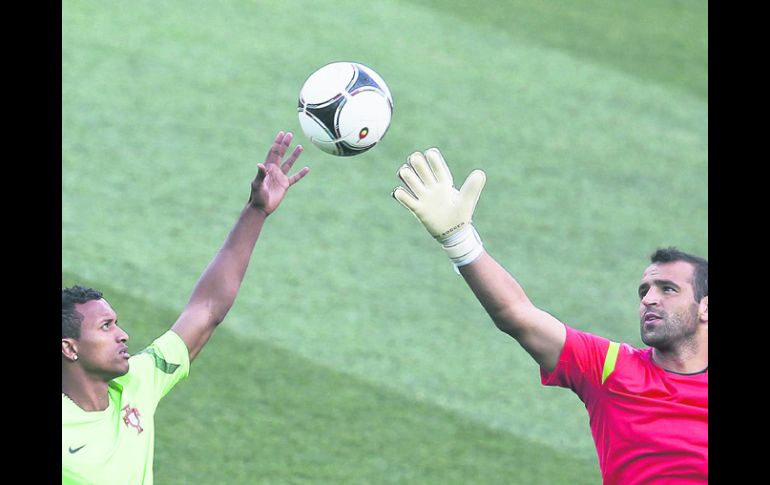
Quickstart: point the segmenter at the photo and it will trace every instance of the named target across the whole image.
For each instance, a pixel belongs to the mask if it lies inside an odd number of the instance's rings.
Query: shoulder
[[[659,366],[653,361],[652,354],[653,348],[636,348],[627,344],[620,344],[614,374],[616,380],[677,387],[680,383],[689,384],[698,384],[701,380],[707,383],[708,377],[707,373],[691,374],[681,374],[670,372]]]
[[[168,330],[150,345],[131,358],[144,358],[155,367],[165,373],[172,373],[186,364],[189,365],[189,353],[186,345],[179,335],[172,330]]]
[[[62,421],[63,425],[69,422],[75,421],[82,418],[84,411],[73,402],[69,397],[62,393]]]
[[[610,344],[611,340],[605,337],[589,332],[576,329],[565,324],[567,334],[565,344],[565,350],[570,353],[575,357],[594,358],[601,358],[605,355]]]
[[[626,345],[622,345],[618,356],[617,363],[614,370],[606,381],[607,393],[627,399],[631,396],[641,396],[683,404],[687,404],[699,408],[707,408],[708,394],[708,374],[685,375],[668,372],[655,364],[652,360],[652,348],[639,349]]]
[[[134,384],[146,377],[158,374],[173,375],[178,373],[187,374],[189,367],[189,354],[186,346],[180,337],[173,330],[168,330],[149,345],[129,358],[129,370],[127,374],[112,380],[113,384],[120,388]]]
[[[608,362],[606,367],[612,367],[606,370],[605,381],[610,373],[615,373],[616,370],[629,374],[637,374],[644,371],[652,371],[652,363],[650,359],[651,349],[649,348],[643,349],[637,348],[628,343],[616,342],[611,342],[611,348],[615,347],[614,356],[612,356],[613,363]],[[608,353],[608,361],[611,359]]]
[[[565,344],[563,348],[556,367],[550,374],[541,369],[541,382],[545,385],[556,385],[564,387],[570,387],[581,395],[587,392],[590,387],[599,387],[603,381],[603,374],[607,365],[607,359],[612,349],[612,343],[610,339],[590,332],[579,330],[565,324],[567,334]]]
[[[178,368],[189,362],[189,357],[187,347],[179,335],[172,330],[168,330],[154,341],[148,346],[130,358],[129,362],[133,365],[135,362],[141,365],[149,365],[167,373],[172,373]]]

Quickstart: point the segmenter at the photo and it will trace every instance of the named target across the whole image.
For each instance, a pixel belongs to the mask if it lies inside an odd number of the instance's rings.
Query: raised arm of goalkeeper
[[[404,185],[395,188],[392,195],[418,219],[432,237],[437,240],[498,328],[513,337],[547,373],[554,370],[566,339],[566,329],[563,323],[547,312],[534,306],[517,280],[486,252],[479,236],[472,223],[472,216],[486,181],[486,174],[480,170],[473,170],[459,190],[455,188],[452,175],[440,151],[436,148],[431,148],[422,153],[418,152],[412,153],[396,173]]]

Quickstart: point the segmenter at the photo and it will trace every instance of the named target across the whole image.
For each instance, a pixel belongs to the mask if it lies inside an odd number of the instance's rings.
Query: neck
[[[89,412],[106,410],[109,404],[108,385],[107,381],[89,379],[84,376],[79,376],[65,375],[63,371],[62,376],[62,393],[65,395],[83,410]]]
[[[706,346],[697,346],[693,347],[682,347],[675,349],[669,349],[663,350],[653,347],[652,356],[654,363],[665,370],[683,374],[691,374],[701,372],[708,368],[708,352]]]

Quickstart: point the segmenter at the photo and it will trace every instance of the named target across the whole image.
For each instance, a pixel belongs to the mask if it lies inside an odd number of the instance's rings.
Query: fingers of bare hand
[[[289,183],[290,187],[292,185],[304,177],[309,171],[309,167],[305,167],[302,169],[294,175],[290,177],[289,178]]]
[[[282,158],[291,142],[293,135],[291,132],[285,133],[281,130],[277,135],[266,157],[265,163],[272,164],[278,164]]]
[[[291,154],[287,159],[281,166],[281,168],[284,174],[288,174],[289,170],[290,170],[294,163],[303,151],[303,145],[297,145]]]

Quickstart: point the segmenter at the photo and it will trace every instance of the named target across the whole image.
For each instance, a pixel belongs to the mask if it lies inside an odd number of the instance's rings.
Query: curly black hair
[[[62,289],[62,339],[67,338],[80,338],[80,332],[83,315],[75,310],[75,305],[85,303],[89,301],[102,299],[103,295],[99,290],[91,288],[75,285],[71,287]]]

